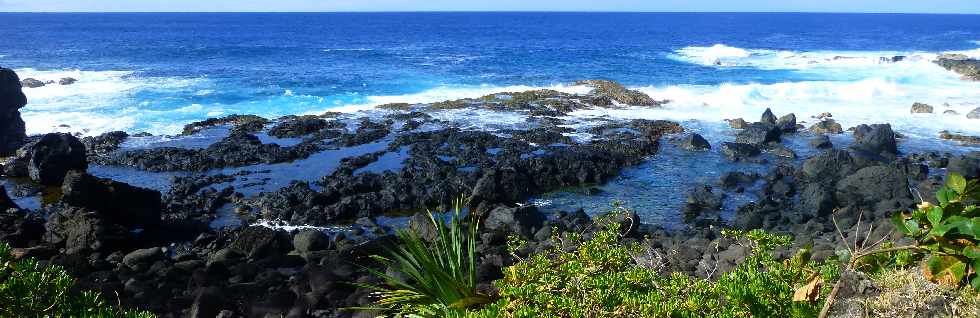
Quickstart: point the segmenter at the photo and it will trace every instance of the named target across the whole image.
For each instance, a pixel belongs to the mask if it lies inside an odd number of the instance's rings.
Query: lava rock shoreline
[[[543,90],[425,104],[384,104],[374,117],[332,113],[313,116],[291,116],[273,120],[252,116],[229,116],[187,125],[183,134],[191,136],[217,131],[220,137],[205,147],[124,147],[126,141],[137,137],[120,131],[79,139],[67,133],[18,138],[13,156],[3,161],[4,186],[17,197],[42,196],[40,209],[23,209],[4,191],[0,193],[0,240],[12,245],[19,257],[30,257],[63,266],[79,279],[78,288],[97,290],[125,306],[149,310],[163,317],[373,317],[374,313],[343,310],[372,305],[371,291],[349,284],[379,282],[360,266],[378,267],[369,257],[390,246],[395,226],[382,221],[386,215],[409,215],[406,227],[427,233],[423,209],[446,210],[462,195],[481,222],[478,279],[489,293],[502,268],[517,261],[506,249],[507,236],[518,235],[529,241],[521,256],[554,246],[553,234],[594,231],[593,218],[581,210],[546,214],[533,205],[521,204],[532,196],[551,191],[601,184],[659,152],[663,138],[675,138],[682,148],[700,152],[713,146],[670,121],[604,119],[572,128],[563,115],[582,108],[635,106],[658,107],[662,103],[610,81],[581,81],[595,90],[582,95]],[[726,226],[794,234],[796,247],[812,245],[815,259],[830,257],[841,243],[831,216],[844,230],[873,223],[872,240],[890,233],[889,213],[912,207],[918,199],[910,188],[926,195],[941,186],[945,171],[980,178],[980,151],[957,156],[934,153],[899,153],[899,136],[887,125],[861,125],[853,129],[851,146],[835,148],[823,133],[841,133],[828,118],[805,130],[791,113],[778,117],[769,110],[755,122],[741,121],[733,131],[736,141],[719,145],[730,161],[750,163],[769,162],[766,173],[732,172],[690,190],[683,213],[690,227],[675,232],[642,222],[634,211],[611,220],[624,223],[625,240],[638,242],[653,255],[665,255],[665,269],[708,278],[728,270],[750,253],[748,249],[721,237],[719,228]],[[444,110],[508,111],[526,115],[521,129],[475,130],[433,115]],[[165,189],[146,189],[90,174],[93,166],[125,167],[145,172],[180,172]],[[270,167],[303,162],[322,174],[315,180],[272,185]],[[759,200],[740,206],[730,224],[720,217],[719,209],[729,193],[752,191]],[[786,135],[812,135],[817,154],[799,161],[782,142]],[[329,167],[316,155],[354,148],[365,150],[346,153]],[[241,219],[242,227],[212,227],[224,212]],[[4,103],[19,109],[19,81],[12,81]],[[288,142],[264,142],[263,134]],[[346,225],[344,231],[323,231],[335,225]]]

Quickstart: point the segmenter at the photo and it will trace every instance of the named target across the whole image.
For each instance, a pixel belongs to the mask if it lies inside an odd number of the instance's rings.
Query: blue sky
[[[892,12],[915,13],[965,13],[980,14],[980,0],[413,0],[216,0],[0,0],[0,11],[84,12],[125,11],[188,11],[192,12],[213,11],[727,11],[750,11],[754,12],[775,11],[810,12]]]

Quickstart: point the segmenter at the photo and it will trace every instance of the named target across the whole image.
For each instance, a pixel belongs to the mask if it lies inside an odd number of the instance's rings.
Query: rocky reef
[[[959,54],[943,54],[936,59],[935,63],[946,69],[960,74],[964,80],[980,81],[980,60],[972,59],[965,55]]]

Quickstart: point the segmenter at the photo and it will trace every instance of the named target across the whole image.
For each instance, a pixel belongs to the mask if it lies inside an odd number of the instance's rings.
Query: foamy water
[[[719,69],[750,69],[787,71],[809,79],[767,83],[723,83],[716,85],[654,85],[633,87],[655,98],[672,101],[662,109],[637,108],[584,110],[573,114],[576,118],[607,116],[626,118],[656,118],[713,122],[739,117],[753,120],[766,108],[771,108],[778,114],[795,113],[800,121],[812,122],[811,116],[830,111],[845,128],[863,123],[890,123],[899,131],[913,137],[934,138],[942,129],[980,136],[980,125],[964,115],[980,105],[980,83],[961,80],[957,74],[945,70],[931,62],[941,53],[958,53],[980,58],[980,49],[945,52],[884,52],[825,51],[803,52],[742,48],[720,45],[682,48],[666,55],[669,59]],[[356,112],[372,110],[376,105],[400,102],[415,104],[481,96],[497,92],[522,91],[544,88],[579,94],[588,93],[589,87],[556,84],[549,86],[444,85],[414,93],[355,97],[303,95],[285,87],[278,96],[232,103],[208,102],[180,104],[181,101],[221,94],[220,88],[205,78],[194,79],[143,77],[137,72],[68,70],[60,71],[42,71],[31,69],[17,69],[21,78],[36,78],[43,81],[69,77],[77,79],[77,83],[65,86],[52,84],[39,88],[24,88],[30,104],[22,111],[30,134],[64,131],[93,135],[113,130],[146,131],[157,134],[175,134],[189,121],[237,113],[250,113],[272,117],[289,114],[314,114],[326,111]],[[455,110],[436,113],[438,118],[457,121],[476,129],[517,128],[525,121],[519,114],[473,110]],[[935,114],[910,114],[909,109],[913,102],[927,103],[936,107]],[[903,60],[892,62],[893,56],[904,56]],[[948,110],[956,111],[958,115],[942,114]],[[189,96],[167,96],[168,92],[178,95],[185,93]]]

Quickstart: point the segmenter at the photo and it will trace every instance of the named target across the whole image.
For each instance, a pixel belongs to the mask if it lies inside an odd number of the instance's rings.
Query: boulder
[[[889,124],[883,124],[863,125],[856,126],[854,133],[855,143],[850,147],[853,149],[866,152],[872,154],[879,154],[896,155],[898,152],[897,148],[896,135]]]
[[[835,199],[843,206],[873,209],[879,216],[886,213],[890,213],[914,204],[909,187],[908,177],[895,167],[887,166],[873,166],[863,168],[841,180],[836,187]]]
[[[945,115],[959,115],[959,113],[957,111],[953,110],[946,110],[942,113]],[[980,109],[979,107],[978,109]]]
[[[855,171],[862,167],[851,155],[848,151],[842,150],[830,150],[807,159],[803,164],[802,169],[803,176],[807,181],[812,182],[821,183],[827,185],[832,185],[842,178],[849,175]]]
[[[825,149],[832,148],[833,145],[829,137],[821,134],[816,136],[809,141],[810,145],[815,148],[820,149]]]
[[[626,89],[622,84],[616,82],[605,80],[581,80],[574,83],[576,85],[584,85],[593,87],[593,94],[602,97],[608,97],[622,104],[637,106],[659,106],[663,103],[653,99],[647,95],[639,91]]]
[[[776,119],[775,125],[785,133],[791,133],[797,131],[797,123],[795,114],[791,113],[780,117],[777,121]]]
[[[26,96],[22,93],[21,83],[16,73],[10,69],[0,68],[0,157],[9,156],[25,143],[26,136],[25,131],[25,125],[18,110],[27,104]]]
[[[297,233],[293,238],[293,245],[296,251],[303,253],[323,250],[329,247],[329,241],[324,233],[318,230],[307,230]]]
[[[771,110],[772,109],[767,108],[761,116],[761,117],[759,122],[764,124],[771,125],[776,125],[777,119],[776,117]]]
[[[286,233],[271,228],[260,226],[251,226],[242,231],[236,240],[232,242],[231,248],[244,255],[250,259],[254,260],[272,256],[285,254],[292,249],[292,244],[289,237]]]
[[[132,234],[131,230],[105,220],[98,212],[79,207],[59,206],[48,207],[50,215],[45,225],[47,232],[44,236],[48,242],[57,246],[64,246],[67,254],[74,254],[84,250],[101,251],[113,251],[132,242]]]
[[[67,172],[73,170],[85,170],[87,166],[86,152],[83,144],[75,137],[69,134],[59,133],[45,134],[30,150],[30,160],[28,164],[28,172],[31,179],[45,185],[54,186],[61,185]]]
[[[800,194],[801,214],[813,217],[824,217],[831,214],[836,206],[836,202],[834,198],[834,192],[829,188],[823,185],[816,183],[806,184],[806,186]]]
[[[23,87],[32,88],[36,88],[45,86],[46,84],[45,82],[32,78],[25,78],[24,80],[20,81],[20,82]]]
[[[740,118],[736,118],[728,121],[731,128],[736,129],[742,129],[747,128],[748,124],[744,119]]]
[[[58,84],[61,85],[70,85],[75,83],[78,81],[74,78],[70,77],[67,77],[59,79]]]
[[[797,157],[796,153],[789,148],[781,144],[777,144],[773,146],[766,149],[766,152],[775,156],[783,158],[792,159],[796,159]]]
[[[705,211],[716,211],[721,209],[724,197],[723,194],[715,194],[711,186],[705,185],[699,185],[689,192],[687,197],[685,206],[683,210],[686,220],[690,220],[698,216],[699,213]]]
[[[81,141],[85,146],[87,155],[91,156],[96,155],[106,155],[113,151],[117,150],[122,143],[129,137],[128,133],[121,131],[112,131],[93,137],[84,137]]]
[[[759,123],[748,124],[748,126],[736,134],[736,143],[741,143],[759,146],[765,145],[772,142],[779,142],[782,131],[774,125]]]
[[[123,263],[131,268],[137,268],[141,264],[148,264],[164,258],[165,254],[163,249],[158,247],[151,247],[153,248],[139,249],[126,254],[122,261]]]
[[[73,206],[82,207],[98,211],[106,218],[115,223],[132,228],[144,228],[156,226],[160,222],[162,206],[161,195],[158,191],[136,187],[109,179],[98,178],[79,171],[70,171],[66,175],[61,188],[63,193],[62,202]]]
[[[720,151],[725,157],[732,161],[742,161],[746,159],[760,155],[761,153],[760,149],[754,145],[751,144],[726,142],[721,145]]]
[[[915,114],[918,113],[933,113],[934,111],[934,107],[930,105],[916,102],[912,105],[911,109],[911,113]]]
[[[680,139],[677,143],[679,147],[686,150],[695,151],[706,150],[711,148],[710,144],[700,135],[696,133],[692,133]]]
[[[834,120],[829,118],[825,118],[811,126],[809,129],[811,132],[821,134],[840,134],[844,131],[841,125]]]
[[[980,107],[977,107],[969,112],[966,116],[967,118],[972,119],[980,119]]]
[[[546,218],[543,214],[539,212],[536,206],[531,205],[520,207],[509,207],[501,206],[491,210],[483,220],[483,228],[486,230],[517,234],[523,237],[531,237],[537,230],[541,228]]]

